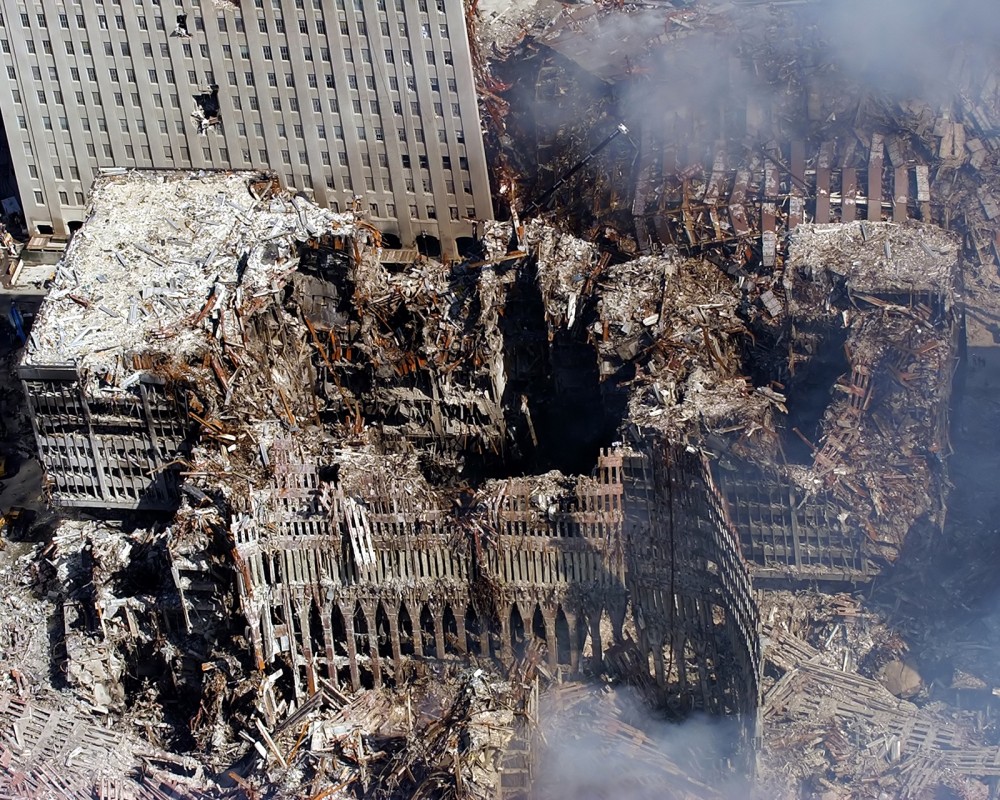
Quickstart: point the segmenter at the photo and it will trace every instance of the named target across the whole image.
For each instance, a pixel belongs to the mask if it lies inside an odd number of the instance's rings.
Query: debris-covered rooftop
[[[572,794],[700,797],[991,797],[1000,778],[994,526],[997,412],[1000,208],[990,188],[997,171],[1000,63],[981,46],[954,47],[918,85],[900,78],[895,20],[861,29],[837,18],[847,3],[602,3],[482,0],[467,16],[494,172],[498,220],[476,225],[477,255],[455,264],[386,248],[362,211],[334,215],[257,173],[128,172],[102,177],[22,352],[19,371],[52,509],[31,552],[0,578],[0,775],[45,792],[60,784],[43,754],[67,760],[65,783],[78,796],[358,797],[557,798]],[[100,719],[89,739],[74,723],[83,753],[98,739],[114,757],[105,772],[86,771],[30,719]],[[144,743],[106,731],[122,725]]]
[[[196,356],[209,336],[220,336],[227,326],[238,331],[241,311],[260,301],[297,264],[297,247],[320,232],[345,235],[354,232],[354,214],[337,214],[302,199],[276,191],[272,179],[256,173],[207,173],[131,172],[98,179],[93,189],[84,230],[73,239],[59,267],[43,308],[35,323],[23,363],[39,366],[72,364],[116,386],[131,372],[124,355],[143,351],[168,352],[180,360]]]

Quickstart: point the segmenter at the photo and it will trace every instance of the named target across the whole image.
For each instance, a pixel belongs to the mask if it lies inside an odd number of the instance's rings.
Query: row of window
[[[391,3],[399,13],[404,12],[406,0],[376,0],[377,9],[381,12],[387,11],[387,6]],[[428,0],[417,0],[420,13],[427,13],[429,9]],[[435,7],[439,13],[445,13],[445,0],[435,0]],[[359,12],[363,12],[363,0],[352,0],[354,9]],[[282,11],[282,0],[271,0],[272,8],[278,11]],[[346,0],[336,0],[336,8],[342,12],[347,6]],[[322,10],[322,0],[312,0],[313,9]],[[299,9],[305,9],[305,0],[295,0],[295,7]],[[259,9],[264,9],[264,0],[254,0],[254,6]]]
[[[418,154],[417,163],[422,170],[429,169],[430,161],[426,154]],[[386,168],[390,165],[388,153],[377,153],[379,166]],[[412,160],[409,154],[402,154],[401,161],[404,169],[412,169]],[[451,156],[442,156],[441,163],[442,168],[450,172],[452,165]],[[329,150],[324,150],[320,155],[324,165],[331,166],[331,158]],[[344,167],[348,166],[346,151],[342,150],[338,152],[339,164]],[[362,165],[371,168],[371,153],[361,153]],[[467,173],[470,161],[462,155],[459,159],[459,167]],[[69,131],[69,120],[65,117],[59,117],[59,129]],[[52,118],[43,116],[43,127],[49,131],[53,130]],[[103,118],[98,120],[100,133],[108,133],[107,121]],[[299,163],[309,164],[307,152],[299,149]],[[446,191],[450,194],[455,194],[455,185],[452,179],[448,178]],[[119,119],[122,132],[129,133],[129,126],[127,120]],[[159,120],[161,134],[167,133],[167,120]],[[290,151],[281,150],[285,163],[291,164]],[[407,177],[406,182],[407,191],[414,191],[413,178]],[[18,117],[18,126],[27,130],[27,120],[23,117]],[[267,161],[267,150],[259,150],[261,161]],[[424,177],[423,191],[431,191],[428,182],[429,178]],[[177,125],[178,133],[184,133],[184,123],[178,120]],[[146,127],[142,120],[138,120],[140,133],[145,133]],[[243,150],[244,160],[251,161],[250,150]],[[464,187],[467,192],[472,192],[471,182],[465,180]],[[228,149],[222,148],[225,153],[221,160],[225,161],[229,159]],[[71,168],[76,173],[73,177],[79,179],[79,174],[75,166]],[[88,119],[84,129],[90,131],[91,127]],[[148,145],[142,145],[143,150],[148,151]],[[62,173],[62,167],[58,167],[59,172]]]
[[[53,170],[56,180],[64,180],[64,172],[62,166],[58,164],[53,164]],[[77,166],[74,164],[69,167],[71,180],[80,180],[80,173]],[[29,174],[32,179],[38,179],[39,175],[37,165],[32,163],[28,164]]]
[[[45,115],[42,119],[43,128],[48,131],[54,131],[53,117]],[[421,153],[417,158],[417,164],[422,169],[429,169],[429,157]],[[70,131],[69,118],[61,115],[58,119],[59,130]],[[296,124],[292,127],[296,139],[304,140],[304,125]],[[326,140],[326,124],[319,124],[317,128],[317,137],[321,142]],[[453,168],[451,156],[445,154],[442,158],[442,168],[449,171]],[[100,116],[97,120],[99,132],[108,133],[107,119]],[[336,125],[334,129],[334,141],[343,141],[344,131],[342,126]],[[140,118],[134,121],[137,132],[146,133],[146,121]],[[412,169],[412,160],[409,154],[402,154],[401,159],[403,168]],[[168,134],[168,122],[164,119],[158,119],[159,134]],[[28,130],[27,118],[20,114],[17,118],[18,127],[22,130]],[[120,130],[126,133],[130,131],[129,120],[119,117]],[[287,138],[287,129],[285,123],[279,123],[277,127],[278,137]],[[467,156],[459,156],[459,169],[467,171],[469,166]],[[379,152],[377,156],[381,166],[388,167],[388,154]],[[81,120],[83,129],[90,132],[92,128],[90,118],[84,116]],[[175,120],[176,132],[182,135],[185,131],[185,123],[181,120]],[[255,123],[255,135],[264,138],[264,129],[262,123]],[[246,138],[247,134],[246,124],[240,121],[238,128],[240,137]],[[365,151],[361,156],[365,166],[371,166],[371,154]],[[380,128],[374,130],[375,141],[384,141],[384,135]],[[357,131],[359,139],[367,140],[367,129],[359,127]],[[446,131],[439,129],[439,141],[446,142]],[[400,139],[405,142],[405,129],[400,129]],[[424,142],[423,132],[421,129],[418,141]]]
[[[287,34],[285,20],[278,16],[274,21],[275,33]],[[297,19],[299,33],[306,35],[310,33],[308,20],[304,18]],[[217,20],[220,32],[227,32],[229,25],[227,15],[220,15]],[[321,19],[315,21],[316,34],[325,35],[327,31],[325,20]],[[125,17],[121,15],[114,16],[116,30],[126,31]],[[237,17],[233,22],[236,33],[246,33],[243,18]],[[340,19],[339,26],[341,34],[347,36],[351,35],[350,27],[346,19]],[[100,30],[110,30],[108,18],[102,14],[98,16],[98,26]],[[408,37],[408,28],[405,19],[398,19],[397,23],[402,37]],[[447,39],[449,35],[447,22],[443,22],[438,24],[438,32],[443,39]],[[263,18],[258,18],[258,28],[260,32],[266,34],[270,33],[267,20]],[[82,13],[76,15],[76,27],[81,30],[86,30],[86,20]],[[429,39],[431,35],[430,23],[421,23],[421,33],[424,39]],[[157,16],[154,20],[154,29],[161,31],[166,29],[164,18]],[[140,30],[148,30],[148,20],[140,14],[137,18],[137,24]],[[60,27],[69,30],[69,15],[59,14]],[[196,31],[203,31],[205,27],[204,19],[198,15],[194,19]],[[47,29],[46,16],[42,13],[37,14],[38,28]],[[388,20],[381,20],[380,26],[383,36],[388,37],[390,30]],[[357,20],[358,32],[366,36],[367,28],[364,20]],[[28,13],[21,13],[22,26],[26,28],[30,27],[30,17]],[[186,26],[186,16],[179,16],[177,23],[179,28]],[[0,27],[5,27],[2,14],[0,16]]]
[[[291,89],[295,86],[295,73],[287,72],[283,73],[285,85]],[[319,88],[319,77],[314,72],[307,75],[309,88]],[[40,65],[31,65],[32,76],[35,81],[42,81],[42,69]],[[416,91],[416,77],[411,75],[404,77],[408,91]],[[49,80],[59,83],[58,69],[53,65],[48,65]],[[336,89],[336,84],[334,74],[328,74],[324,78],[325,88]],[[149,82],[153,84],[159,83],[159,73],[150,67],[147,71]],[[126,83],[136,83],[136,74],[133,68],[125,68]],[[176,84],[175,73],[171,68],[164,71],[165,83]],[[108,71],[111,82],[120,83],[120,73],[118,68],[114,67]],[[268,86],[278,87],[278,73],[268,72],[267,77]],[[429,81],[432,92],[440,92],[440,78],[430,76]],[[457,79],[449,77],[445,81],[449,92],[457,93]],[[79,67],[71,66],[70,71],[72,81],[81,82],[81,73]],[[389,76],[390,91],[399,92],[399,80],[397,76]],[[375,91],[375,75],[365,74],[367,89]],[[244,80],[248,86],[256,85],[255,74],[247,71],[244,75]],[[195,70],[187,70],[190,84],[201,85]],[[93,82],[97,82],[97,71],[95,67],[87,67],[87,78]],[[227,75],[230,85],[238,86],[238,74],[234,71],[229,71]],[[14,65],[8,65],[6,69],[9,80],[16,80],[17,74]],[[357,75],[348,75],[348,84],[351,89],[358,89]],[[210,85],[216,83],[213,71],[207,71],[204,83]],[[0,40],[0,49],[9,54],[9,40]],[[401,103],[397,101],[393,104],[397,114],[401,113]],[[452,103],[453,113],[458,114],[458,103]]]
[[[365,126],[356,126],[358,140],[385,141],[385,129],[376,125],[370,129]],[[422,127],[414,127],[413,136],[416,142],[425,144],[425,133]],[[114,105],[125,107],[124,93],[114,92]],[[141,108],[141,95],[134,91],[130,96],[133,107]],[[334,135],[337,140],[343,140],[344,128],[340,125],[334,125]],[[172,108],[180,108],[179,94],[169,94]],[[396,128],[400,142],[407,142],[407,128]],[[438,140],[442,143],[447,143],[447,129],[438,128]],[[38,101],[40,105],[48,105],[44,90],[38,90]],[[155,107],[163,108],[163,95],[157,94],[153,96]],[[19,127],[27,130],[27,118],[23,115],[17,115]],[[68,130],[68,116],[59,116],[60,126],[63,130]],[[330,102],[332,113],[339,113],[339,102],[333,97]],[[321,140],[326,138],[325,123],[319,123],[317,127]],[[263,136],[263,123],[257,121],[254,125],[257,136]],[[258,97],[250,97],[250,108],[259,111]],[[103,105],[100,92],[93,92],[94,105]],[[90,130],[90,118],[84,115],[81,120],[84,130]],[[43,125],[48,130],[52,130],[51,117],[46,115],[43,119]],[[455,132],[457,144],[464,144],[464,133],[460,130]],[[137,130],[145,132],[145,119],[136,119]],[[285,123],[278,123],[279,136],[286,137]],[[62,105],[64,101],[61,92],[56,91],[55,104]],[[272,97],[275,110],[281,110],[280,97]],[[304,138],[298,133],[304,129],[303,124],[294,124],[297,138]],[[246,136],[246,125],[242,121],[238,123],[241,136]],[[98,123],[102,131],[106,130],[106,120],[98,116]],[[468,169],[467,159],[463,155],[460,159],[461,169]],[[85,101],[83,91],[75,93],[81,106]],[[242,108],[242,101],[238,97],[233,99],[237,108]],[[298,110],[296,98],[291,98],[292,110]],[[319,100],[315,99],[314,111],[320,112]],[[15,102],[20,103],[19,91],[14,90]],[[183,132],[183,123],[177,121],[178,132]],[[445,157],[445,167],[450,169],[450,158]],[[166,124],[166,120],[160,120],[161,132]],[[121,121],[123,130],[127,130],[125,119]],[[359,114],[361,108],[355,107]],[[361,100],[355,100],[359,105]]]
[[[373,64],[371,48],[360,48],[361,63]],[[453,66],[454,62],[452,50],[442,51],[441,62],[446,66]],[[404,49],[401,53],[402,64],[413,66],[412,50]],[[426,63],[431,66],[437,66],[437,56],[433,50],[425,50]],[[131,47],[128,41],[120,41],[119,46],[121,55],[131,57]],[[290,61],[290,49],[282,44],[279,48],[280,61]],[[106,57],[115,57],[114,49],[112,41],[104,41],[103,46]],[[264,45],[262,51],[265,60],[274,61],[272,45]],[[302,51],[304,61],[314,62],[314,55],[311,47],[303,47]],[[395,64],[395,52],[387,48],[383,53],[385,63]],[[26,39],[25,44],[28,54],[37,55],[36,45],[33,39]],[[42,40],[43,54],[53,55],[52,40]],[[91,43],[86,40],[80,42],[82,55],[92,55]],[[75,56],[75,46],[73,41],[65,39],[64,44],[67,54]],[[0,42],[0,50],[7,54],[11,53],[10,41],[3,38]],[[329,48],[323,47],[321,51],[321,59],[328,64],[331,60],[331,53]],[[354,63],[354,51],[346,47],[343,52],[347,63]],[[144,42],[143,47],[145,57],[152,57],[152,43]],[[232,52],[231,45],[223,45],[225,59],[232,60]],[[169,46],[165,43],[160,44],[161,57],[169,57]],[[248,46],[240,46],[241,58],[249,59],[250,55]],[[210,58],[208,45],[200,45],[202,58]],[[192,57],[191,44],[183,43],[185,57]]]
[[[60,202],[62,206],[69,206],[70,202],[69,193],[60,189],[59,194]],[[35,204],[39,206],[44,206],[44,201],[42,190],[34,190],[34,196]],[[82,206],[85,204],[85,195],[81,192],[77,191],[75,194],[76,206]]]
[[[383,206],[376,202],[372,202],[369,206],[371,215],[376,218],[383,218]],[[432,205],[423,206],[423,219],[437,219],[436,207]],[[396,207],[394,203],[385,203],[384,208],[384,218],[396,218]],[[60,204],[65,207],[70,205],[70,193],[66,190],[58,190]],[[420,219],[420,208],[415,204],[409,204],[408,209],[411,219]],[[458,221],[460,217],[460,209],[456,206],[449,206],[449,216],[452,221]],[[85,205],[85,194],[80,191],[74,191],[75,204],[81,207]],[[35,203],[40,206],[44,205],[44,198],[41,190],[34,190],[34,197]],[[326,181],[328,189],[337,190],[332,176],[328,176]],[[466,207],[465,211],[468,218],[475,218],[475,207]],[[334,200],[330,204],[332,209],[336,212],[340,210],[338,201]],[[347,186],[346,191],[350,193],[354,191],[351,186]]]
[[[52,96],[52,104],[60,106],[66,104],[62,90],[55,89]],[[328,104],[330,112],[339,115],[341,111],[339,100],[335,97],[329,97]],[[48,106],[49,100],[45,90],[39,88],[36,92],[38,104]],[[415,117],[420,117],[421,109],[419,101],[411,100],[409,104],[409,111]],[[382,108],[378,100],[369,100],[369,107],[373,115],[380,116]],[[125,105],[125,94],[119,91],[113,93],[114,104],[121,108]],[[249,108],[254,111],[260,111],[260,100],[255,94],[248,99]],[[358,115],[362,114],[363,104],[360,98],[352,98],[352,110]],[[392,106],[394,115],[402,117],[404,108],[402,101],[393,101]],[[288,98],[289,110],[296,112],[301,111],[297,96]],[[434,102],[432,106],[435,116],[443,117],[445,108],[442,102]],[[272,108],[276,111],[282,111],[283,107],[280,96],[271,96]],[[323,109],[322,99],[313,97],[312,108],[315,113],[322,113]],[[461,108],[459,103],[452,103],[450,107],[451,115],[456,118],[461,118]],[[82,90],[75,90],[75,97],[78,105],[86,105],[86,96]],[[24,103],[19,89],[11,89],[13,102],[19,105]],[[92,91],[94,105],[101,106],[105,103],[100,91]],[[141,96],[139,92],[130,92],[132,103],[137,108],[141,107]],[[157,93],[152,95],[154,106],[163,108],[163,94]],[[180,108],[178,94],[170,93],[171,107]],[[237,95],[232,98],[235,108],[242,110],[244,101]],[[459,143],[464,142],[464,133],[459,129],[455,134]],[[439,134],[443,142],[448,141],[442,128]],[[8,67],[9,76],[14,67]],[[380,140],[382,136],[378,134],[375,138]],[[379,126],[374,130],[382,130]],[[356,83],[351,84],[356,88]]]

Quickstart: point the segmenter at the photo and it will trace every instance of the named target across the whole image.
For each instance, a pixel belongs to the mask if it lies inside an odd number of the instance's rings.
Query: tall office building
[[[459,239],[472,235],[474,219],[491,218],[492,207],[463,0],[63,0],[1,0],[0,47],[8,81],[0,92],[0,104],[25,213],[30,229],[64,234],[82,221],[87,191],[95,175],[103,168],[270,168],[291,188],[313,191],[316,202],[344,211],[358,197],[373,223],[401,247],[413,246],[418,239],[452,257]]]

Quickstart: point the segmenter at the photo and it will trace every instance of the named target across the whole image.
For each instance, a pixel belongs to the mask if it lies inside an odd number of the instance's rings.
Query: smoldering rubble
[[[503,14],[504,48],[473,53],[496,167],[499,221],[480,223],[481,256],[455,264],[387,248],[361,212],[333,214],[257,173],[123,173],[98,180],[84,225],[67,249],[18,365],[50,500],[61,519],[7,580],[9,610],[35,622],[6,630],[0,760],[5,783],[24,796],[561,797],[567,742],[621,758],[633,782],[582,780],[595,796],[879,796],[986,796],[1000,761],[992,714],[934,701],[906,642],[863,593],[905,569],[907,553],[947,536],[952,375],[968,334],[967,309],[991,320],[997,253],[990,179],[996,167],[992,64],[954,56],[955,94],[945,101],[859,91],[857,77],[822,61],[812,8],[649,8],[539,5],[520,30]],[[675,79],[699,68],[711,97]],[[984,669],[964,680],[987,696],[994,678]],[[469,16],[472,35],[488,36],[490,18]]]

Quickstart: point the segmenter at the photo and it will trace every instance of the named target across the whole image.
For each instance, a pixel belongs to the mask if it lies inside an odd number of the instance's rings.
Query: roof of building
[[[910,221],[904,224],[858,221],[852,223],[805,225],[799,226],[790,236],[786,266],[799,275],[812,276],[822,269],[843,277],[850,291],[865,293],[927,292],[942,295],[950,295],[959,261],[959,244],[955,237],[939,227]]]
[[[274,290],[299,261],[295,244],[322,234],[353,234],[355,221],[353,213],[338,214],[278,190],[269,176],[253,172],[132,172],[99,178],[94,186],[86,223],[73,239],[56,272],[54,284],[37,317],[22,364],[35,366],[74,365],[86,372],[105,375],[114,384],[125,354],[140,351],[165,351],[182,358],[197,354],[205,337],[218,334],[218,326],[239,325],[239,311],[256,297]]]

